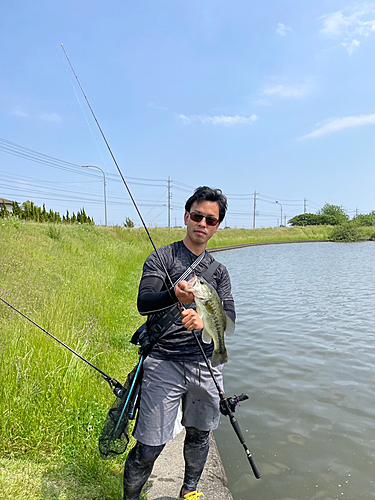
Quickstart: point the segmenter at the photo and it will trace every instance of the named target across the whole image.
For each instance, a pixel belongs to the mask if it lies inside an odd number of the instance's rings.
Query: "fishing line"
[[[77,75],[68,56],[62,43],[61,44],[62,49],[70,66],[79,86],[88,106],[95,121],[102,137],[105,143],[114,163],[131,199],[139,217],[145,230],[156,253],[164,271],[171,285],[173,286],[173,282],[169,274],[153,240],[145,222],[140,211],[124,177],[115,157],[105,136],[95,114],[79,80]]]
[[[131,192],[119,166],[99,123],[87,97],[83,89],[76,73],[62,43],[60,44],[74,75],[89,108],[115,165],[131,199],[152,245],[169,282],[173,290],[174,284],[159,253],[140,211]],[[227,397],[226,398],[218,383],[202,346],[195,331],[193,330],[193,334],[197,344],[203,356],[205,362],[218,391],[221,403],[220,408],[222,413],[228,416],[235,432],[244,448],[251,467],[256,478],[259,479],[261,475],[254,462],[251,454],[245,443],[245,441],[231,407]],[[183,303],[179,302],[180,311],[186,308]],[[169,294],[172,296],[171,290],[168,289]]]
[[[101,157],[104,164],[106,165],[106,163],[100,147],[93,130],[88,118],[86,114],[84,109],[73,82],[70,76],[69,75],[69,79],[71,83],[73,90],[79,105],[90,131],[96,145],[96,147]],[[68,73],[68,71],[66,68],[66,72]]]
[[[85,362],[91,367],[100,373],[102,377],[109,385],[112,391],[113,389],[116,395],[116,390],[121,390],[122,386],[117,380],[111,377],[94,365],[89,361],[71,348],[38,324],[4,299],[0,296],[0,300],[12,309],[18,313],[30,322],[52,338],[75,355]]]
[[[145,216],[145,220],[147,218],[150,213],[160,202],[163,197],[164,199],[165,194],[169,191],[167,190],[165,190],[161,197],[159,199],[155,204],[148,212]]]

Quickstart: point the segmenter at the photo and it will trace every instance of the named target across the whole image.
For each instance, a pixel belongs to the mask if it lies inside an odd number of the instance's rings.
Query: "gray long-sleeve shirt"
[[[139,288],[138,303],[139,312],[145,315],[158,311],[174,304],[177,300],[158,257],[156,252],[152,252],[146,260],[143,269],[143,273]],[[177,361],[189,361],[203,358],[191,332],[187,331],[182,324],[182,319],[178,319],[157,342],[150,355],[159,359],[167,359]],[[182,240],[157,250],[173,282],[175,282],[197,258],[184,244]],[[220,264],[211,278],[210,283],[216,290],[223,303],[224,311],[235,322],[235,311],[234,302],[231,291],[231,284],[229,274],[225,266]],[[199,277],[215,259],[206,251],[204,257],[194,271]],[[202,344],[208,358],[212,356],[213,344]],[[193,271],[187,279],[192,277]],[[195,304],[189,306],[195,308]],[[201,340],[201,331],[199,335]]]

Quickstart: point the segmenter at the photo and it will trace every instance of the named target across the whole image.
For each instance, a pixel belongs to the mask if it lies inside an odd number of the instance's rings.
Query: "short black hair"
[[[207,186],[200,186],[195,190],[193,195],[188,199],[185,205],[185,211],[189,212],[194,202],[200,203],[204,201],[217,202],[219,206],[219,222],[222,222],[225,216],[227,208],[227,199],[220,189],[214,189]]]

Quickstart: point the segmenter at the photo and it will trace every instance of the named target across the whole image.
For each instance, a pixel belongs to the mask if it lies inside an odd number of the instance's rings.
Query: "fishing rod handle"
[[[231,411],[228,415],[232,426],[236,434],[244,448],[251,467],[254,474],[257,479],[261,478],[261,474],[256,466],[252,456],[247,446],[246,445],[245,440],[242,433],[237,420]]]
[[[140,384],[139,382],[134,392],[132,399],[132,401],[129,408],[128,415],[129,420],[133,420],[135,417],[135,413],[138,405],[138,401],[140,389]]]
[[[256,479],[260,479],[262,477],[257,467],[249,450],[244,445],[247,456],[248,459],[253,472]]]

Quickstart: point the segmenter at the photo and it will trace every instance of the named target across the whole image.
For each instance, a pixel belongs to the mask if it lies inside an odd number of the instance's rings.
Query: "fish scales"
[[[212,366],[215,367],[228,361],[228,357],[224,339],[224,332],[229,336],[234,330],[234,323],[226,314],[221,301],[215,289],[201,278],[194,276],[188,283],[186,290],[190,291],[194,294],[197,311],[204,323],[204,328],[202,334],[202,338],[203,342],[208,343],[214,342],[214,350],[211,362]]]

